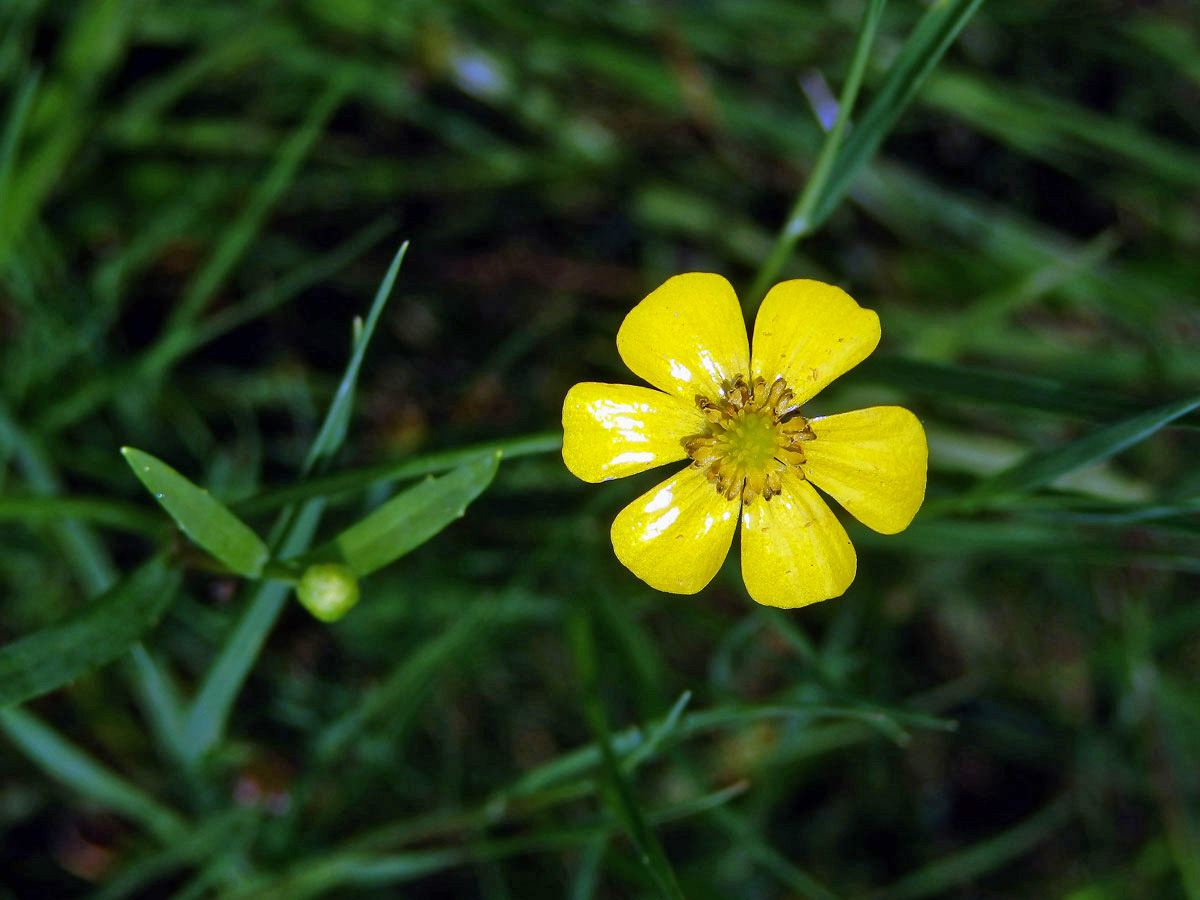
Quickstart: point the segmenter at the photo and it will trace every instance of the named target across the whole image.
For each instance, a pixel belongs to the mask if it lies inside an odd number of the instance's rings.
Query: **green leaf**
[[[89,900],[121,900],[126,897],[147,896],[152,883],[178,872],[229,853],[245,853],[255,832],[253,828],[257,811],[253,807],[239,806],[216,813],[164,847],[146,848],[140,856],[131,854],[133,858],[112,875],[106,877],[102,888],[89,896]]]
[[[874,894],[882,900],[905,900],[945,894],[1005,865],[1028,853],[1070,822],[1075,812],[1069,798],[1061,797],[1044,806],[1040,811],[1007,830],[936,860]]]
[[[874,154],[918,92],[949,46],[981,4],[983,0],[943,0],[930,7],[907,40],[887,72],[884,82],[849,135],[836,159],[810,220],[804,224],[806,232],[811,232],[833,211],[851,185],[856,174]]]
[[[173,600],[180,576],[159,557],[154,557],[134,573],[67,620],[12,642],[0,649],[0,707],[16,704],[48,692],[118,657],[153,627]]]
[[[377,291],[365,321],[356,320],[353,349],[340,383],[320,429],[309,450],[301,470],[301,475],[306,475],[315,468],[328,464],[344,442],[347,433],[359,375],[366,351],[383,310],[390,296],[410,243],[405,240],[397,251]]]
[[[637,856],[656,886],[659,895],[666,900],[683,900],[684,896],[666,853],[637,801],[634,790],[619,761],[600,696],[599,661],[589,612],[576,607],[568,621],[568,635],[581,687],[583,709],[600,752],[601,764],[607,780],[600,786],[607,808],[621,824],[637,851]],[[668,715],[666,728],[671,729],[682,707]]]
[[[137,476],[188,537],[236,573],[253,578],[259,576],[270,555],[266,546],[256,534],[221,503],[169,466],[151,455],[131,447],[122,447],[121,452]]]
[[[172,311],[170,320],[158,345],[146,357],[152,372],[159,347],[168,347],[177,334],[186,331],[253,244],[272,210],[276,207],[296,177],[302,164],[315,146],[327,124],[346,96],[351,84],[345,71],[333,71],[326,87],[308,108],[308,115],[278,151],[272,167],[265,173],[245,207],[223,232],[211,255],[192,280],[180,301]]]
[[[318,758],[327,763],[344,750],[362,731],[371,720],[386,711],[389,725],[393,731],[391,740],[399,742],[394,732],[412,717],[426,697],[438,674],[455,668],[455,662],[476,656],[475,643],[490,631],[484,626],[495,622],[497,606],[478,599],[455,622],[410,655],[400,660],[384,680],[361,694],[353,706],[326,727],[315,743]]]
[[[757,273],[754,284],[743,299],[748,314],[757,306],[790,257],[799,238],[810,231],[813,210],[825,193],[829,178],[833,171],[839,147],[851,116],[886,0],[870,0],[862,18],[853,58],[838,103],[837,120],[827,135],[812,171],[769,255]]]
[[[141,507],[102,497],[65,497],[38,495],[0,496],[0,521],[19,521],[28,522],[70,520],[88,522],[151,536],[155,535],[161,527],[161,519],[158,514]]]
[[[1164,405],[1152,410],[1095,430],[1079,439],[1047,452],[1036,452],[1013,466],[983,481],[964,500],[977,502],[997,496],[1027,492],[1047,484],[1066,474],[1112,456],[1150,436],[1171,422],[1200,407],[1200,397],[1194,397]]]
[[[2,218],[7,211],[11,177],[14,171],[17,152],[40,79],[40,72],[36,70],[24,76],[12,102],[2,137],[0,137],[0,274],[4,269],[4,265],[7,259],[12,232],[3,227]]]
[[[164,844],[174,844],[187,833],[187,824],[181,816],[66,739],[31,713],[18,707],[0,708],[0,729],[28,758],[35,765],[52,778],[70,788],[73,793],[94,800],[141,824]]]
[[[952,399],[1025,410],[1034,410],[1075,418],[1104,418],[1132,413],[1128,400],[1098,392],[1070,386],[1049,379],[1003,371],[986,370],[883,355],[869,359],[847,375],[841,383],[850,384],[860,381],[885,384],[940,400]]]
[[[466,506],[484,491],[495,477],[501,453],[493,452],[461,466],[446,476],[426,480],[402,492],[353,526],[342,532],[332,543],[342,560],[360,577],[385,566],[427,541],[464,513]]]

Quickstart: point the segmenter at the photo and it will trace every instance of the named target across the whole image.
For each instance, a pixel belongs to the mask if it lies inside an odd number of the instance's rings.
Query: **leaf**
[[[965,499],[976,502],[1001,495],[1027,492],[1047,484],[1066,474],[1107,458],[1147,438],[1171,422],[1200,407],[1200,396],[1174,402],[1095,430],[1075,441],[1046,452],[1035,452],[1013,466],[981,482]]]
[[[1047,379],[1004,371],[993,371],[891,356],[876,356],[866,361],[839,383],[852,384],[859,380],[896,386],[937,399],[951,398],[1012,408],[1035,410],[1078,418],[1104,418],[1133,412],[1127,400],[1095,391],[1078,388]]]
[[[843,145],[805,230],[811,232],[832,212],[851,185],[857,172],[873,155],[918,92],[949,46],[981,4],[983,0],[943,0],[930,6],[907,40],[887,72],[884,81]]]
[[[22,702],[53,690],[121,655],[155,625],[172,601],[179,581],[179,574],[167,566],[161,557],[154,557],[131,575],[67,620],[11,642],[0,649],[0,707]]]
[[[862,19],[852,60],[837,105],[837,117],[822,146],[813,169],[768,257],[759,269],[751,289],[743,298],[747,314],[756,308],[789,259],[799,238],[809,232],[813,210],[826,192],[829,177],[834,170],[839,147],[851,116],[885,5],[886,0],[870,0]]]
[[[637,851],[637,858],[647,871],[663,900],[683,900],[684,896],[669,860],[656,833],[650,826],[615,750],[606,715],[600,696],[599,661],[589,613],[577,606],[568,620],[568,635],[581,688],[583,710],[600,751],[602,768],[607,778],[598,786],[609,810],[620,823]],[[668,724],[678,718],[681,707],[668,716]]]
[[[301,470],[301,475],[307,475],[315,468],[322,468],[330,462],[345,440],[353,406],[359,373],[368,347],[379,319],[392,291],[410,243],[405,240],[395,254],[373,300],[365,322],[356,319],[353,349],[342,378],[318,434],[310,447]]]
[[[386,711],[392,733],[390,740],[400,742],[394,732],[412,717],[426,697],[438,674],[455,668],[456,661],[477,656],[475,645],[478,639],[489,632],[484,626],[494,621],[496,606],[486,602],[475,602],[452,624],[435,637],[428,640],[415,652],[402,658],[383,681],[360,694],[353,706],[326,727],[315,743],[317,757],[326,763],[343,751],[362,731],[371,720]]]
[[[495,477],[501,453],[493,452],[461,466],[445,476],[426,480],[400,493],[362,520],[341,533],[332,543],[342,560],[360,577],[385,566],[419,546],[464,514],[466,506],[484,491]],[[320,548],[313,556],[322,555]]]
[[[40,81],[40,72],[36,70],[25,75],[12,102],[0,143],[0,274],[4,269],[14,232],[4,226],[3,217],[9,208],[10,184],[22,135]]]
[[[31,762],[52,778],[71,789],[72,796],[89,798],[141,824],[163,843],[169,845],[180,840],[188,832],[188,825],[180,815],[68,740],[27,710],[17,707],[0,708],[0,729]]]
[[[1028,853],[1070,822],[1074,814],[1072,801],[1065,797],[1060,797],[1011,828],[933,861],[874,894],[882,900],[901,900],[946,894],[1006,865]]]
[[[132,447],[122,447],[121,452],[139,479],[191,540],[206,550],[234,572],[250,578],[258,577],[270,556],[267,547],[256,534],[221,503],[161,460]]]

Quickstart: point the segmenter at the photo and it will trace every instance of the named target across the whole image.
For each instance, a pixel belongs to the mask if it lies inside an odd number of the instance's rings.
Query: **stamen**
[[[705,468],[705,476],[722,496],[732,501],[739,496],[747,504],[759,496],[768,501],[782,492],[782,473],[791,469],[793,475],[804,478],[801,467],[806,461],[801,444],[815,437],[805,418],[794,414],[801,409],[784,378],[778,377],[769,384],[761,375],[748,380],[742,373],[721,381],[719,397],[696,396],[695,403],[707,421],[705,432],[684,438],[682,443],[695,468]]]

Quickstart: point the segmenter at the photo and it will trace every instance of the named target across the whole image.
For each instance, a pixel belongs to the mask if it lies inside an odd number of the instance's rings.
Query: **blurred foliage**
[[[671,273],[721,271],[744,290],[767,255],[821,148],[822,121],[849,68],[865,3],[735,0],[516,3],[511,0],[8,1],[0,5],[0,640],[14,641],[78,614],[163,549],[187,572],[158,629],[119,661],[25,706],[0,711],[0,897],[653,897],[941,897],[1200,900],[1200,415],[1183,411],[1200,391],[1200,12],[1192,0],[984,3],[822,228],[801,242],[784,273],[838,282],[883,320],[880,354],[820,396],[817,413],[898,401],[921,414],[932,442],[929,502],[912,527],[892,539],[853,529],[860,575],[846,597],[793,613],[757,608],[745,597],[735,561],[698,597],[656,595],[617,564],[607,524],[635,489],[574,482],[552,450],[562,395],[579,379],[626,381],[613,339],[625,311]],[[332,537],[386,500],[396,481],[447,469],[500,442],[513,450],[464,520],[363,582],[361,603],[333,627],[319,623],[277,591],[214,572],[153,507],[117,451],[128,443],[164,459],[267,535],[276,509],[301,499],[325,521],[290,519],[270,542]],[[357,344],[354,329],[404,238],[413,243],[358,376],[357,404],[340,454],[320,426]],[[896,0],[884,12],[861,92],[868,104],[925,7]],[[247,678],[213,688],[246,608],[282,615]],[[105,661],[108,648],[83,646],[64,666]],[[1038,481],[1012,468],[1033,452]]]

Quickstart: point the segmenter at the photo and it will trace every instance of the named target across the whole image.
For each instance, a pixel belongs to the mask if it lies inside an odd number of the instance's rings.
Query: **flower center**
[[[741,494],[743,502],[749,503],[760,494],[766,501],[781,492],[780,474],[789,466],[795,467],[797,475],[804,476],[798,467],[806,461],[800,444],[815,437],[806,419],[796,414],[800,408],[783,378],[779,377],[769,385],[760,375],[751,381],[739,374],[722,382],[719,397],[715,401],[698,394],[696,404],[708,420],[704,433],[685,438],[683,444],[695,468],[702,468],[719,493],[731,500]]]

